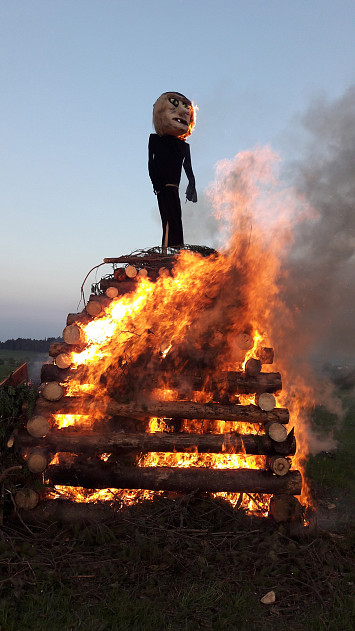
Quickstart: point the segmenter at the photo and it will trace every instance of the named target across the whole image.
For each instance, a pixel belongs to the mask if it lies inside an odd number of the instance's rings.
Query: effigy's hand
[[[194,185],[190,184],[188,184],[186,191],[186,196],[187,200],[195,203],[196,201],[197,203],[197,193]]]

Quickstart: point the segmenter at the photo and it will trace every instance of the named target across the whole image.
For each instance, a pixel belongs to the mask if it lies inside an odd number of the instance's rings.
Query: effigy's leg
[[[183,236],[182,218],[181,207],[178,188],[174,187],[165,187],[158,195],[158,202],[162,223],[163,232],[162,243],[162,247],[183,245],[184,241]]]

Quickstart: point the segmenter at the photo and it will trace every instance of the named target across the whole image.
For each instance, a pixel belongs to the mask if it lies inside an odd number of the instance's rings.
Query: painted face
[[[171,135],[183,139],[187,137],[191,134],[194,121],[194,111],[191,102],[181,94],[172,92],[168,92],[161,95],[154,105],[153,110],[153,121],[156,132],[160,135]]]

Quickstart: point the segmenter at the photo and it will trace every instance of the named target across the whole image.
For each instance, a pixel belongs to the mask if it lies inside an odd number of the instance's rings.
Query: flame
[[[92,421],[88,415],[72,414],[55,414],[53,416],[55,423],[55,427],[58,429],[62,429],[70,426],[87,427],[92,425]]]
[[[188,130],[186,136],[190,136],[192,133],[195,127],[196,123],[197,112],[199,108],[198,107],[197,105],[192,102],[191,106],[192,112],[191,119]]]
[[[92,396],[93,401],[109,401],[114,393],[123,400],[129,395],[148,408],[150,400],[156,396],[161,401],[177,400],[178,396],[196,402],[212,402],[214,394],[209,378],[230,371],[242,371],[249,358],[257,358],[262,347],[275,347],[277,364],[263,366],[263,372],[280,371],[285,389],[276,399],[278,407],[288,407],[296,434],[297,450],[291,467],[303,470],[307,451],[307,410],[312,402],[313,392],[295,371],[288,356],[277,355],[286,335],[292,336],[292,315],[280,296],[280,281],[285,278],[284,270],[286,255],[292,243],[292,226],[307,217],[310,211],[301,200],[293,198],[291,191],[281,189],[273,172],[279,158],[268,148],[238,154],[234,160],[218,163],[215,181],[208,190],[219,221],[222,245],[219,253],[207,257],[189,250],[179,250],[171,275],[159,277],[154,283],[147,277],[138,276],[135,291],[112,300],[104,313],[85,325],[81,324],[86,344],[85,350],[72,354],[73,366],[78,374],[69,383],[68,395]],[[265,467],[265,457],[242,454],[203,454],[195,453],[149,453],[139,459],[138,466],[210,467],[223,468]],[[191,420],[183,423],[182,431],[197,431],[256,433],[264,431],[261,426],[245,423]],[[217,494],[251,511],[266,510],[268,498],[245,495]],[[154,498],[155,492],[119,491],[120,498],[133,503],[135,497]],[[167,419],[151,418],[146,428],[148,432],[169,430]],[[239,395],[225,391],[230,401],[255,405],[255,395]],[[236,346],[237,336],[244,333],[252,337],[252,347],[247,351]],[[88,419],[79,412],[73,416],[73,423],[85,424]],[[311,502],[308,486],[304,479],[302,501]],[[194,382],[195,372],[203,372],[203,381],[198,388]],[[57,414],[56,421],[62,427],[69,425],[68,414],[60,422]],[[82,491],[71,489],[69,494],[82,499]],[[113,489],[98,492],[97,498],[112,493]],[[179,380],[178,388],[168,380]],[[68,492],[57,487],[58,492]]]

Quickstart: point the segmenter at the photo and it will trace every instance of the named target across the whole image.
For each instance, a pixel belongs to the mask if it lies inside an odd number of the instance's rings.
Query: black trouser
[[[163,231],[162,246],[176,246],[183,245],[184,242],[183,237],[182,216],[181,207],[178,188],[174,186],[166,186],[161,190],[157,196],[159,209],[161,217]],[[165,243],[166,235],[167,233],[167,243]]]

